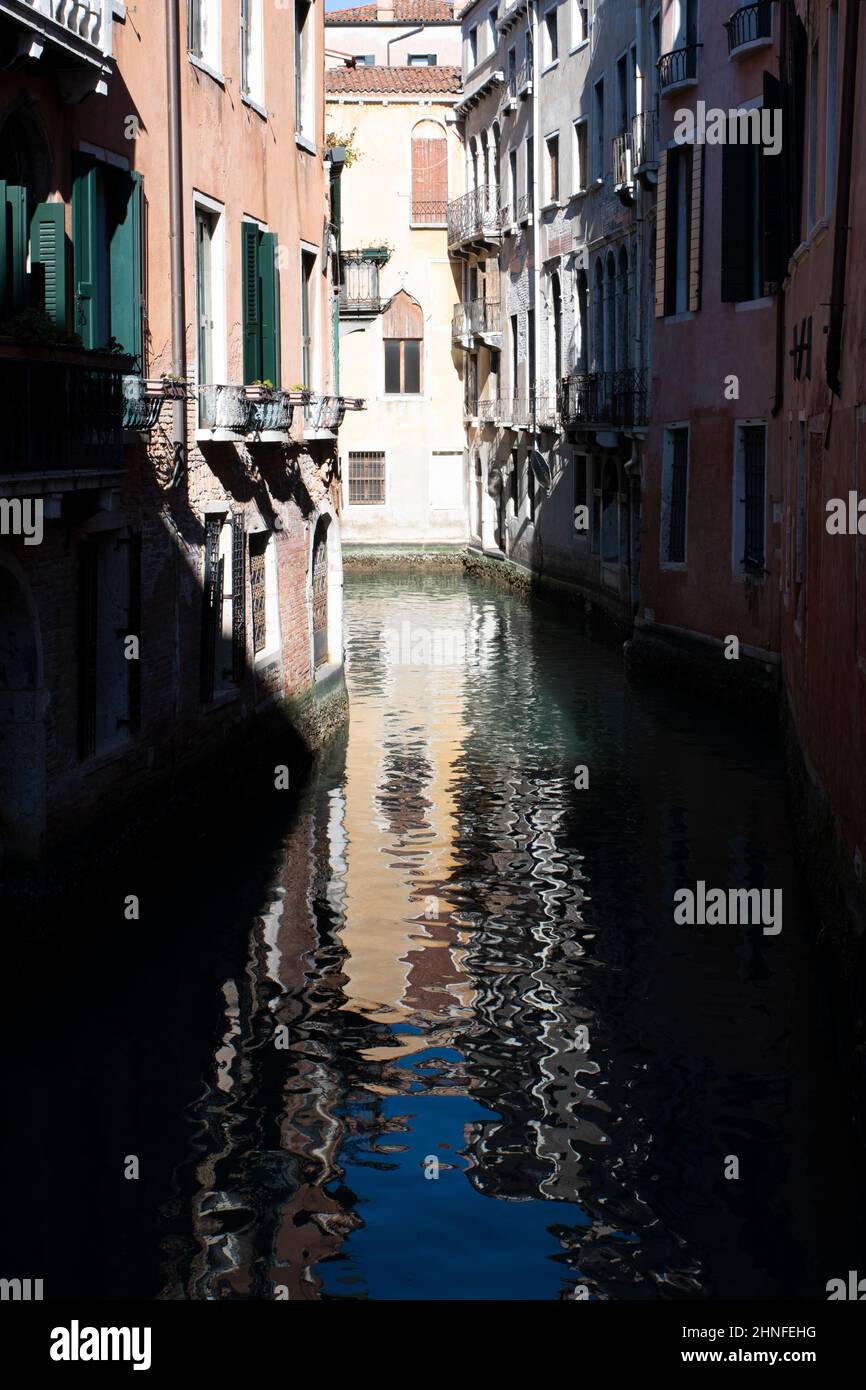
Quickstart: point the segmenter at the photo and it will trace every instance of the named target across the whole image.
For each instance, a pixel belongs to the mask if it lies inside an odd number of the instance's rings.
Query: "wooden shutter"
[[[94,160],[88,156],[77,154],[73,159],[72,211],[75,312],[73,330],[81,336],[84,346],[91,349],[102,345],[97,343],[99,316],[98,311],[97,246],[98,169]]]
[[[223,521],[222,516],[216,515],[206,517],[205,532],[203,591],[202,602],[201,667],[201,698],[204,703],[211,702],[214,692],[214,670],[216,637],[221,605],[222,587],[222,574],[219,556],[219,539]]]
[[[261,233],[259,244],[260,295],[261,311],[261,374],[263,379],[272,381],[276,388],[281,384],[279,279],[278,268],[278,239],[276,233]]]
[[[243,512],[234,512],[231,519],[232,533],[232,672],[235,683],[239,685],[243,682],[246,655],[245,648],[245,617],[246,613],[245,576],[245,554],[246,546],[244,516]]]
[[[412,223],[435,224],[445,221],[447,213],[448,181],[447,176],[447,143],[445,137],[429,137],[413,136],[411,143],[412,181]]]
[[[42,203],[37,206],[31,219],[30,234],[30,248],[31,264],[41,264],[44,268],[44,311],[55,327],[64,332],[67,326],[65,211],[63,203]]]
[[[96,729],[97,646],[97,604],[98,548],[95,542],[83,542],[79,548],[78,683],[78,736],[79,758],[86,758],[95,751]]]
[[[765,151],[760,155],[762,176],[762,238],[763,280],[776,286],[780,285],[786,271],[788,255],[785,245],[785,234],[784,168],[782,152],[772,156]],[[764,75],[763,109],[783,112],[784,104],[782,85],[776,77],[765,70]],[[783,149],[785,136],[783,115]]]
[[[261,300],[259,242],[260,235],[258,227],[245,221],[241,226],[242,236],[243,318],[243,358],[244,380],[247,384],[262,378],[261,324]]]
[[[659,164],[657,182],[656,213],[656,256],[655,279],[655,318],[663,317],[665,313],[665,284],[667,203],[668,150],[661,150],[659,156]]]
[[[113,226],[110,239],[111,314],[110,333],[141,366],[142,274],[142,186],[140,174],[112,169],[104,171],[110,180],[111,206]]]
[[[664,313],[675,313],[677,306],[677,282],[679,253],[680,219],[679,198],[682,194],[684,185],[685,153],[684,147],[680,146],[668,153],[667,182],[665,204],[666,245],[663,266],[663,281]]]
[[[25,188],[0,181],[0,310],[4,315],[13,314],[27,306],[27,196]]]
[[[721,301],[739,301],[751,298],[751,246],[750,221],[752,160],[754,156],[753,146],[728,142],[722,149],[722,196],[721,219],[722,244],[721,271]],[[729,136],[737,132],[729,130]]]
[[[131,534],[128,543],[128,601],[127,634],[138,638],[139,658],[128,661],[128,684],[129,728],[132,733],[139,731],[141,719],[141,570],[142,536],[140,531]]]
[[[703,206],[704,145],[695,145],[692,152],[692,169],[691,186],[689,287],[688,306],[690,311],[697,312],[701,307]]]

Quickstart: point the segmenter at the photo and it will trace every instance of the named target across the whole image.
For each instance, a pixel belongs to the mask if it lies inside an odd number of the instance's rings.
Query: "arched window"
[[[595,371],[600,372],[604,370],[604,287],[603,268],[600,258],[595,263],[594,282],[593,327],[593,363]]]
[[[470,140],[468,145],[469,155],[468,168],[467,170],[469,191],[473,191],[479,186],[478,149],[476,139],[473,135]]]
[[[414,125],[411,138],[412,193],[411,223],[415,225],[444,225],[447,220],[448,182],[448,161],[446,133],[442,126],[431,120],[423,120]]]
[[[627,249],[624,247],[620,250],[617,295],[617,370],[625,370],[629,367],[630,349],[629,337],[630,331],[629,298],[629,266]]]
[[[578,374],[585,374],[588,369],[587,355],[588,351],[588,286],[586,273],[581,269],[576,273],[575,285],[574,371]]]
[[[604,369],[609,372],[614,371],[616,366],[616,266],[613,254],[609,252],[606,264],[606,279],[605,348]]]
[[[560,277],[558,273],[554,273],[551,279],[551,324],[552,330],[551,353],[551,381],[557,381],[562,371],[562,302]]]
[[[422,384],[423,312],[414,299],[405,291],[400,291],[391,300],[383,316],[382,327],[384,345],[385,393],[402,395],[421,394]]]

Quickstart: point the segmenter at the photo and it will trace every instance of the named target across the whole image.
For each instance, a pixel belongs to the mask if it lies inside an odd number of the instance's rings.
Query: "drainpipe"
[[[533,370],[534,378],[534,389],[531,394],[533,450],[538,450],[537,392],[540,379],[541,336],[541,318],[540,247],[539,224],[540,216],[539,173],[541,166],[539,127],[540,99],[539,88],[539,61],[538,0],[527,0],[528,18],[532,35],[532,112],[533,130],[532,134],[533,154],[532,212],[533,290],[534,352]]]
[[[413,28],[402,32],[388,40],[386,44],[387,66],[391,68],[391,61],[390,48],[392,43],[401,41],[422,32],[424,27],[423,25],[418,25]]]
[[[855,0],[849,0],[846,8],[845,51],[840,116],[839,156],[829,328],[826,352],[826,372],[828,385],[835,396],[841,395],[840,369],[846,286],[846,268],[849,230],[853,137],[856,96],[856,77],[860,6]]]
[[[182,152],[180,71],[180,38],[177,0],[166,0],[167,54],[167,94],[169,149],[170,268],[172,315],[172,367],[175,374],[185,379],[187,374],[185,293],[184,278]],[[176,484],[186,464],[187,436],[186,401],[180,400],[173,403],[172,441],[174,457],[172,485]]]

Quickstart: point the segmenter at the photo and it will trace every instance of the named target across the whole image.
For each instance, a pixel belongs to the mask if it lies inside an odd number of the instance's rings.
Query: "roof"
[[[459,23],[459,18],[455,16],[452,0],[393,0],[393,14],[388,20],[378,19],[377,4],[368,4],[326,12],[324,18],[326,24],[358,24],[384,22],[404,23],[422,21],[426,23]]]
[[[364,65],[354,68],[327,68],[325,75],[325,93],[356,93],[360,92],[409,94],[418,93],[459,93],[462,89],[462,73],[459,66],[371,66]]]

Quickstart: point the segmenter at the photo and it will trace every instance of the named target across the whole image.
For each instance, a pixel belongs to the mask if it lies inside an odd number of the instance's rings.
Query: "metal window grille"
[[[742,432],[745,495],[743,500],[745,509],[745,550],[743,561],[746,570],[763,572],[765,561],[764,545],[765,515],[765,431],[763,426],[745,426]]]
[[[264,650],[266,643],[266,537],[253,537],[250,543],[250,580],[253,646],[254,653]]]
[[[682,429],[672,432],[671,444],[672,448],[670,472],[670,504],[668,550],[668,561],[675,563],[684,563],[686,551],[686,517],[688,470],[688,430]]]
[[[350,504],[383,504],[385,500],[385,455],[383,451],[349,452],[348,500]]]

